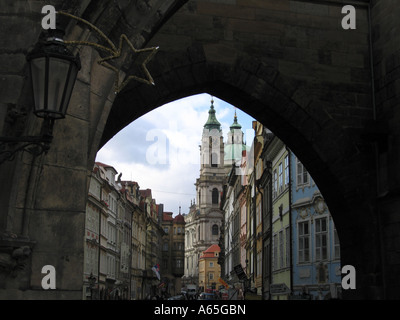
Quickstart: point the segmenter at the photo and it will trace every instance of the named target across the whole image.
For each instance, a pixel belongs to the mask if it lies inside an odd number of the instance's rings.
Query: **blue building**
[[[326,204],[317,186],[303,165],[292,152],[290,152],[291,184],[291,205],[292,247],[292,299],[325,299],[340,298],[341,293],[340,244],[333,220]]]

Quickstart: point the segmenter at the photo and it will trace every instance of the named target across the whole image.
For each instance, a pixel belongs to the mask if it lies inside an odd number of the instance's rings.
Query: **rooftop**
[[[214,253],[219,253],[221,251],[220,247],[216,244],[214,244],[209,247],[209,248],[205,250],[200,258],[213,258],[219,256]]]

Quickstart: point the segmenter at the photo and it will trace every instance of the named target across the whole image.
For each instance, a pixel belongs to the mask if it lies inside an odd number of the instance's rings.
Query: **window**
[[[168,251],[168,242],[164,242],[163,247],[163,251]]]
[[[214,137],[214,138],[210,136],[209,139],[209,145],[210,159],[211,167],[218,167],[218,152],[215,152],[216,150],[218,151],[219,149],[218,139]]]
[[[281,162],[279,165],[279,192],[282,192],[283,188],[283,165]]]
[[[169,228],[168,227],[164,227],[164,230],[165,234],[168,234]]]
[[[285,158],[284,163],[285,161],[285,185],[288,185],[289,183],[289,177],[290,179],[289,174],[289,156],[288,154]]]
[[[218,157],[217,153],[213,152],[211,155],[211,167],[218,167]]]
[[[278,185],[277,176],[277,172],[278,171],[274,170],[273,175],[274,180],[273,189],[273,197],[274,199],[277,195]]]
[[[262,266],[264,269],[264,279],[267,278],[269,278],[270,268],[270,244],[268,243],[264,243],[263,261]]]
[[[290,229],[288,226],[285,230],[285,241],[286,251],[286,267],[289,267],[290,265],[290,249],[289,251],[290,245]]]
[[[340,244],[338,234],[336,228],[334,228],[334,259],[340,259]]]
[[[315,220],[315,241],[316,257],[316,261],[320,261],[326,259],[327,259],[327,219],[325,218],[320,218]]]
[[[214,273],[210,272],[209,275],[209,280],[213,280],[214,278]]]
[[[308,173],[306,169],[301,162],[297,159],[297,185],[301,185],[306,184],[309,182],[308,175]]]
[[[212,191],[212,204],[218,204],[219,202],[219,193],[217,188],[214,188]]]
[[[298,225],[298,263],[306,263],[310,261],[310,238],[309,225],[309,221],[305,221],[307,222],[300,222]]]
[[[219,234],[218,225],[214,224],[212,227],[212,235],[217,235]]]
[[[276,233],[273,237],[273,270],[276,270],[277,268],[278,256],[278,251],[277,253],[278,248],[277,237]]]
[[[284,247],[283,243],[284,243],[283,235],[283,231],[281,230],[279,233],[279,268],[283,268],[284,266]]]
[[[214,263],[213,262],[209,262],[209,267],[214,267]]]
[[[181,259],[177,259],[176,262],[176,268],[183,268],[183,260]]]

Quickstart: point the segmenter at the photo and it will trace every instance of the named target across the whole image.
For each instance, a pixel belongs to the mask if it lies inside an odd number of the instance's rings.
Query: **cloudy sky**
[[[197,196],[194,184],[199,175],[200,165],[200,153],[199,149],[203,127],[208,118],[208,113],[211,103],[211,96],[207,94],[199,94],[169,103],[156,109],[133,122],[121,131],[98,152],[96,160],[112,166],[122,175],[122,180],[130,180],[138,182],[141,189],[151,189],[156,202],[164,204],[164,211],[169,211],[178,214],[180,205],[183,213],[187,213],[191,202]],[[235,107],[219,99],[214,97],[214,104],[217,119],[221,123],[225,141],[230,126],[233,122]],[[236,109],[238,121],[242,126],[245,140],[249,146],[254,136],[251,123],[254,119],[239,109]]]

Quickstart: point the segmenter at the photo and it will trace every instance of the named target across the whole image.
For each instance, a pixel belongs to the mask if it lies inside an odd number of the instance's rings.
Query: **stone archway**
[[[364,153],[360,153],[350,136],[331,118],[320,110],[314,114],[307,113],[302,107],[287,96],[297,87],[275,70],[259,61],[246,57],[241,57],[232,65],[215,64],[207,61],[201,46],[197,45],[180,54],[180,59],[174,59],[175,65],[170,61],[164,61],[169,58],[161,52],[154,61],[153,71],[157,65],[170,65],[169,73],[155,76],[156,86],[130,85],[116,97],[105,127],[102,144],[136,118],[164,104],[191,94],[207,92],[238,107],[265,125],[282,139],[301,159],[319,186],[328,204],[341,239],[342,263],[356,266],[360,289],[358,293],[367,296],[380,293],[369,290],[377,284],[374,282],[361,289],[367,281],[362,274],[364,268],[373,268],[375,276],[379,276],[380,257],[377,248],[370,250],[378,240],[372,235],[377,233],[373,208],[375,205],[373,200],[367,202],[364,197],[366,191],[363,186],[369,187],[367,182],[361,183],[362,176],[368,181],[373,181],[374,177],[369,175],[372,172]],[[364,245],[369,236],[368,254],[355,255],[358,249]],[[354,174],[358,175],[357,189],[346,182]],[[199,59],[193,65],[187,64],[192,53]],[[174,79],[179,79],[183,75],[187,81],[175,81],[176,87],[172,84]],[[163,87],[168,78],[168,91]],[[193,75],[194,69],[199,71]],[[189,73],[185,76],[183,70]],[[308,106],[314,106],[312,101]],[[198,69],[193,66],[197,64]]]

